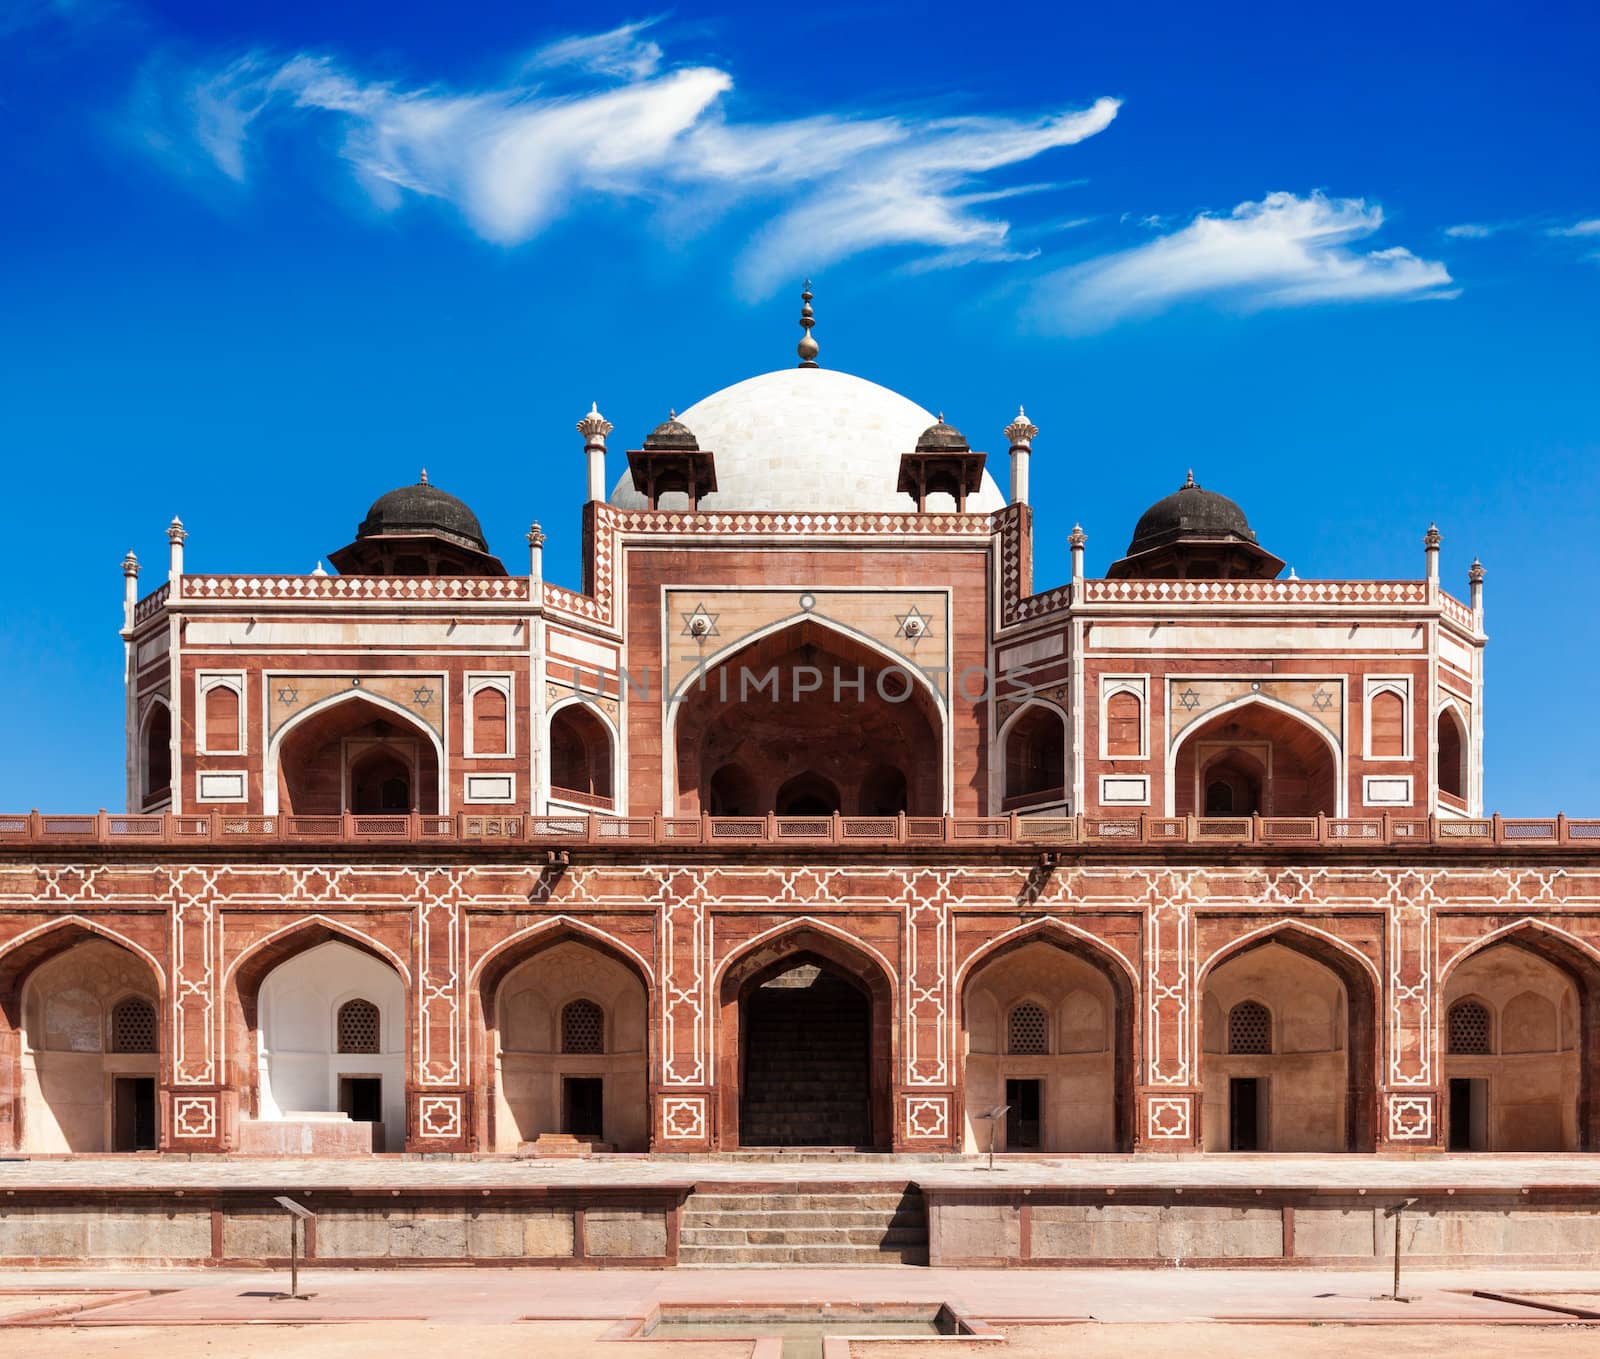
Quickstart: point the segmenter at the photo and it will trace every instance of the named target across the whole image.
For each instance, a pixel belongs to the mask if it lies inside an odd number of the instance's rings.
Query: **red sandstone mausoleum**
[[[1007,425],[1009,496],[954,425],[881,386],[817,366],[807,305],[801,364],[714,392],[639,439],[608,496],[608,423],[596,409],[577,423],[588,474],[581,589],[544,580],[537,524],[515,573],[493,553],[469,507],[424,479],[379,497],[328,575],[191,574],[176,519],[166,579],[142,594],[139,562],[126,558],[127,812],[0,816],[0,1152],[507,1152],[562,1135],[623,1152],[822,1146],[927,1152],[987,1149],[990,1137],[1008,1151],[1576,1150],[1600,1143],[1594,1048],[1600,1037],[1600,822],[1483,816],[1483,568],[1473,562],[1465,602],[1441,586],[1439,533],[1429,528],[1417,580],[1297,580],[1255,536],[1240,505],[1190,479],[1150,506],[1104,580],[1084,576],[1084,534],[1073,529],[1071,580],[1035,584],[1028,471],[1036,429],[1021,412]]]

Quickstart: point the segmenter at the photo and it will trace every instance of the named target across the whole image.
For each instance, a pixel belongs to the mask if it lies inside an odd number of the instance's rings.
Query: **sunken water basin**
[[[865,1304],[788,1303],[784,1304],[665,1304],[651,1311],[632,1332],[632,1338],[658,1340],[701,1338],[723,1340],[781,1338],[783,1359],[823,1359],[825,1339],[836,1337],[846,1339],[999,1337],[999,1333],[981,1321],[967,1317],[950,1305],[937,1303]]]

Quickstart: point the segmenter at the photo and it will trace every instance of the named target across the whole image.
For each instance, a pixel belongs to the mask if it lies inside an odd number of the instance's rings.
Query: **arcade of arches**
[[[683,698],[676,722],[677,805],[680,816],[708,812],[723,816],[843,814],[853,816],[938,815],[943,807],[942,772],[943,720],[925,686],[875,652],[823,624],[805,620],[752,643],[712,668]]]
[[[1328,740],[1309,723],[1265,703],[1251,702],[1206,721],[1185,735],[1175,755],[1173,782],[1173,815],[1234,816],[1308,816],[1337,813],[1338,769]]]

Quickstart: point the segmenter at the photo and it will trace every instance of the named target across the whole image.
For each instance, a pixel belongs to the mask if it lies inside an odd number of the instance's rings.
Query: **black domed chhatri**
[[[1191,471],[1185,484],[1147,509],[1138,521],[1125,556],[1107,570],[1112,578],[1274,578],[1285,563],[1260,547],[1241,507],[1230,498],[1196,485]]]
[[[425,470],[418,483],[391,490],[375,500],[359,525],[354,542],[328,555],[331,563],[344,574],[413,575],[506,575],[504,567],[490,552],[477,517],[463,501],[428,482]]]
[[[674,410],[667,420],[658,425],[644,441],[643,449],[650,450],[699,451],[698,441],[690,429],[677,419]]]
[[[383,535],[406,534],[427,534],[440,537],[480,552],[487,552],[487,544],[477,518],[463,501],[423,480],[416,484],[397,488],[386,493],[373,503],[357,530],[357,540]]]
[[[958,453],[970,451],[968,443],[960,431],[947,423],[941,411],[938,421],[923,432],[919,437],[915,446],[915,451],[921,453],[932,453],[945,452]]]

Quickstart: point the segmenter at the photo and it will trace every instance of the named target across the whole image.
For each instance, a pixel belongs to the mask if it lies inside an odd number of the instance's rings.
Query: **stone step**
[[[709,1228],[683,1229],[680,1238],[680,1247],[739,1246],[784,1246],[803,1247],[835,1245],[921,1247],[928,1243],[925,1227],[858,1227],[813,1229]]]
[[[684,1247],[680,1245],[679,1265],[721,1266],[726,1267],[756,1264],[829,1265],[862,1265],[885,1264],[926,1265],[928,1260],[927,1247],[882,1247],[837,1245],[729,1246]]]
[[[850,1231],[860,1228],[871,1228],[877,1231],[897,1231],[903,1227],[924,1232],[929,1221],[927,1213],[894,1213],[888,1217],[880,1213],[840,1213],[817,1209],[802,1209],[763,1213],[723,1213],[685,1212],[680,1229],[685,1233],[704,1231]]]
[[[685,1211],[691,1213],[754,1213],[818,1211],[822,1212],[877,1213],[887,1216],[906,1210],[925,1216],[925,1205],[920,1195],[909,1196],[899,1193],[845,1192],[831,1193],[808,1192],[791,1194],[724,1194],[695,1192],[685,1205]]]

